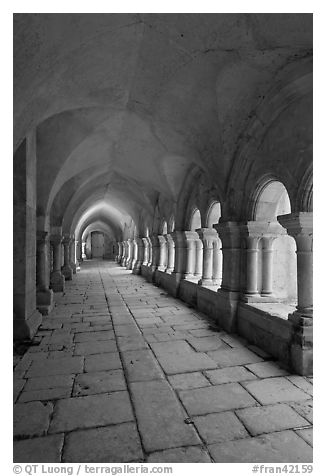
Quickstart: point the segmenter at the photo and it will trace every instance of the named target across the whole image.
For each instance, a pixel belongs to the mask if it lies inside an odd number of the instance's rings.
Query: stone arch
[[[199,208],[195,207],[195,209],[194,207],[190,216],[188,229],[192,231],[194,231],[197,229],[202,227],[201,214]]]
[[[221,216],[221,205],[219,201],[215,200],[211,201],[211,202],[207,208],[206,214],[205,225],[208,228],[212,228],[214,224],[218,223],[219,220]]]

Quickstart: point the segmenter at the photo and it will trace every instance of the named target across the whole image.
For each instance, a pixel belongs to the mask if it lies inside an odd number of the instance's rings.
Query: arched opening
[[[278,181],[269,181],[262,189],[256,202],[254,218],[256,222],[263,222],[263,236],[258,243],[258,292],[267,299],[269,294],[278,301],[295,305],[297,300],[297,280],[296,249],[295,240],[287,234],[285,229],[281,226],[277,220],[277,216],[291,213],[291,205],[288,193],[284,185]]]
[[[199,209],[195,209],[192,215],[190,222],[190,231],[194,231],[197,229],[201,228],[201,215]]]
[[[164,219],[162,226],[162,235],[166,235],[167,233],[167,223]]]
[[[207,216],[207,226],[208,228],[212,228],[214,224],[218,223],[219,220],[221,216],[221,207],[219,202],[213,202],[210,207]]]

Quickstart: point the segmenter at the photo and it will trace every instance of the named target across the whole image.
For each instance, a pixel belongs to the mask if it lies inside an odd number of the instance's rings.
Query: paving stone
[[[249,435],[245,428],[233,412],[229,411],[225,412],[200,416],[193,418],[194,423],[200,435],[205,442],[209,444],[244,438],[249,436]]]
[[[148,380],[163,379],[164,375],[155,358],[150,350],[137,350],[131,351],[122,352],[121,356],[123,361],[126,373],[126,377],[129,382],[144,381]]]
[[[189,345],[189,344],[183,341],[174,341],[176,342],[162,343],[152,343],[151,346],[157,358],[164,370],[168,374],[173,374],[209,369],[216,368],[216,363],[205,354],[195,352]]]
[[[41,436],[46,432],[49,426],[50,416],[53,410],[53,406],[51,403],[43,404],[40,402],[31,402],[27,403],[18,403],[14,405],[13,417],[14,435],[16,437],[24,437]]]
[[[19,403],[34,401],[45,401],[61,399],[70,397],[71,393],[71,388],[65,387],[55,387],[57,388],[46,389],[42,389],[27,391],[23,391],[20,396],[18,400]]]
[[[229,346],[222,341],[222,340],[215,336],[210,336],[212,337],[190,338],[187,339],[188,342],[196,351],[201,352],[205,352],[213,350],[216,350],[229,349]]]
[[[47,377],[39,377],[29,378],[26,383],[24,390],[28,391],[42,389],[48,389],[60,387],[67,387],[71,388],[74,380],[74,375],[54,375]]]
[[[146,342],[142,336],[132,336],[130,337],[117,337],[117,340],[118,346],[121,352],[131,350],[149,349],[148,348],[148,346]]]
[[[193,372],[189,373],[171,375],[167,378],[173,387],[173,388],[181,390],[193,388],[198,388],[211,385],[210,383],[201,372]]]
[[[291,383],[290,381],[283,377],[274,377],[276,378],[271,378],[243,383],[243,386],[262,404],[268,404],[291,401],[300,401],[309,399],[309,395],[304,392]]]
[[[13,384],[13,401],[15,402],[20,393],[24,386],[26,382],[26,380],[24,379],[14,379]]]
[[[88,430],[75,431],[67,435],[63,458],[63,462],[104,463],[122,463],[143,461],[143,454],[136,426],[134,423],[125,423],[118,425]]]
[[[237,410],[236,413],[239,418],[253,437],[263,433],[270,433],[278,431],[296,428],[309,425],[307,421],[296,413],[292,408],[285,404],[279,404],[275,405],[270,405],[259,407],[249,408],[241,410]]]
[[[306,429],[296,430],[296,433],[300,436],[311,446],[313,446],[313,430],[312,428],[308,428]]]
[[[312,448],[302,439],[292,431],[284,431],[256,437],[243,439],[210,445],[209,450],[216,463],[298,463],[296,462],[308,463],[312,462]]]
[[[74,356],[76,357],[70,357],[58,359],[49,359],[41,361],[33,361],[31,366],[26,375],[28,377],[38,377],[52,375],[60,375],[67,374],[78,373],[82,372],[84,363],[84,357]]]
[[[221,335],[222,340],[227,343],[230,347],[235,348],[243,348],[247,343],[246,339],[243,338],[235,334],[230,334],[224,333],[222,337]]]
[[[141,335],[139,329],[134,325],[119,325],[115,326],[115,332],[118,337],[127,337],[135,335],[137,336]]]
[[[290,373],[289,372],[283,369],[273,362],[268,361],[266,362],[261,362],[254,364],[246,365],[247,368],[256,375],[261,378],[275,377],[280,376],[288,375]]]
[[[62,434],[54,435],[16,441],[13,443],[13,462],[16,463],[61,463],[61,452],[63,445],[64,437],[63,433]]]
[[[216,362],[219,368],[230,366],[235,366],[247,364],[255,363],[263,361],[263,359],[247,349],[242,347],[243,348],[238,348],[223,350],[211,351],[206,354]]]
[[[86,332],[80,333],[76,333],[75,336],[74,341],[77,343],[95,341],[103,341],[112,339],[116,338],[115,337],[113,329],[112,331]]]
[[[313,401],[311,400],[306,400],[308,401],[296,402],[291,402],[290,405],[297,412],[311,423],[313,423]]]
[[[271,360],[273,357],[262,349],[254,345],[248,345],[247,348],[258,355],[266,360]]]
[[[177,448],[151,453],[147,459],[147,463],[210,463],[212,462],[210,457],[206,450],[199,446],[187,446],[189,447]]]
[[[124,375],[122,370],[110,370],[112,371],[100,372],[88,373],[77,375],[74,386],[73,396],[78,396],[96,394],[122,390],[126,390],[126,385]]]
[[[200,441],[192,426],[185,423],[186,415],[170,385],[165,381],[158,380],[149,382],[138,382],[130,384],[131,392],[139,428],[145,450],[151,452],[176,447],[194,445],[200,444]]]
[[[257,405],[257,402],[238,383],[232,383],[215,386],[212,386],[189,390],[184,390],[179,392],[180,397],[189,414],[192,415],[202,415],[210,413],[214,413]]]
[[[236,382],[253,380],[258,378],[244,367],[240,366],[236,366],[234,367],[228,367],[221,369],[206,371],[203,373],[206,375],[213,385]]]
[[[195,337],[211,337],[217,335],[219,334],[209,329],[204,328],[200,329],[196,328],[192,328],[188,330],[190,334]],[[175,325],[174,327],[176,327]]]
[[[105,340],[105,341],[77,343],[75,349],[74,354],[77,355],[87,355],[104,353],[111,352],[117,352],[117,348],[116,344],[114,340]]]
[[[85,357],[85,372],[96,372],[101,371],[118,369],[122,367],[121,361],[118,353],[109,352],[111,353],[107,353],[91,355]]]
[[[70,431],[76,429],[82,429],[132,421],[133,417],[132,410],[129,398],[128,392],[122,391],[109,394],[104,394],[78,397],[60,400],[56,402],[55,407],[54,415],[50,426],[49,433],[54,433],[64,431]]]
[[[296,375],[292,375],[287,377],[292,383],[307,393],[312,396],[313,394],[313,386],[311,382],[307,379],[304,377]]]

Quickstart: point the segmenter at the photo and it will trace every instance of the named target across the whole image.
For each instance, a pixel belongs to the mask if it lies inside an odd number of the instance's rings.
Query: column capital
[[[275,222],[259,221],[247,221],[239,224],[241,234],[245,236],[259,237],[266,236],[275,236],[285,234],[285,230],[280,227],[279,223]]]
[[[64,245],[66,245],[70,244],[71,240],[72,242],[73,237],[70,235],[63,235],[63,237],[62,241]]]
[[[165,236],[167,235],[158,235],[157,237],[160,243],[161,244],[165,244],[166,242],[166,238]]]
[[[313,235],[313,212],[297,212],[289,214],[285,215],[281,215],[277,217],[278,222],[287,230],[289,235],[295,237],[298,235]]]
[[[210,240],[215,240],[217,237],[217,231],[213,228],[200,228],[195,230],[199,238],[203,240],[203,239]]]

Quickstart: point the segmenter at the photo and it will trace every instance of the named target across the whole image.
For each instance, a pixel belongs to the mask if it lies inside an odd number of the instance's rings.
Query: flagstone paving
[[[65,293],[55,295],[55,307],[49,316],[45,316],[38,332],[23,356],[14,355],[14,462],[94,462],[147,462],[151,463],[196,462],[305,462],[312,462],[312,379],[290,374],[268,355],[235,334],[230,335],[218,327],[212,320],[137,276],[113,263],[93,260],[84,262],[72,281],[67,281]]]

